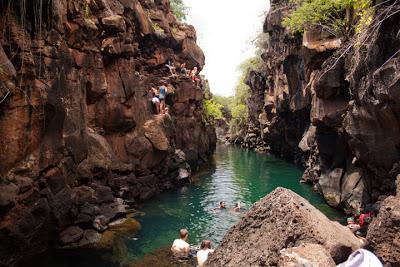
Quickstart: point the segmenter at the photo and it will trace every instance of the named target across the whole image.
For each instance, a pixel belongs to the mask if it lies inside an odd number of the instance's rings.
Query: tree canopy
[[[188,7],[184,4],[183,0],[170,0],[170,5],[173,12],[177,19],[182,22],[183,21],[185,21],[187,16],[188,11]]]
[[[325,30],[335,35],[346,36],[350,34],[357,25],[355,25],[354,21],[360,22],[365,20],[364,17],[369,15],[367,11],[369,10],[371,4],[371,0],[290,0],[291,4],[297,5],[294,11],[290,13],[288,17],[284,18],[283,22],[283,26],[288,27],[293,32],[298,32],[302,33],[307,27],[320,26]]]

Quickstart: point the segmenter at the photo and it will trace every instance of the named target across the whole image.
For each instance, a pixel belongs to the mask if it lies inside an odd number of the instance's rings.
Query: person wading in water
[[[214,251],[215,250],[211,249],[211,241],[209,240],[204,240],[201,244],[200,249],[197,253],[196,258],[197,256],[197,262],[199,267],[203,267],[205,266],[204,264],[206,261],[210,253],[213,253]]]
[[[187,229],[181,229],[179,233],[180,237],[180,239],[175,239],[172,245],[171,250],[174,256],[179,259],[187,259],[189,255],[190,251],[190,246],[187,242],[188,236],[189,234]]]

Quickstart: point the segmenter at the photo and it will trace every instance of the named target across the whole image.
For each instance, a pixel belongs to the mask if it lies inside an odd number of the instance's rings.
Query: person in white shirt
[[[211,249],[211,241],[209,240],[204,240],[201,244],[200,249],[197,253],[197,259],[198,265],[199,267],[203,267],[205,266],[204,264],[206,261],[210,253],[213,253],[214,251],[215,250]]]
[[[188,238],[188,234],[189,234],[187,229],[181,229],[180,232],[180,239],[175,239],[172,245],[171,250],[174,256],[178,258],[186,258],[189,256],[190,250],[190,245],[186,242]]]

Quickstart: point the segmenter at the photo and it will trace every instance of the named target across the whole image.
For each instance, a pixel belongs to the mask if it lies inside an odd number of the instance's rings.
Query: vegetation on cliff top
[[[283,26],[288,27],[293,32],[301,32],[310,27],[320,27],[324,30],[336,36],[347,36],[352,35],[356,29],[366,24],[367,24],[371,17],[371,0],[290,0],[291,3],[297,6],[291,14],[283,20]]]
[[[185,21],[188,13],[188,8],[183,2],[183,0],[170,0],[170,5],[173,12],[176,18],[180,21]]]

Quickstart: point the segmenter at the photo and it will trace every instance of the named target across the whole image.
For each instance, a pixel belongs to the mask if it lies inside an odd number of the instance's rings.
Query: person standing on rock
[[[152,94],[152,98],[151,100],[154,105],[155,105],[157,112],[157,114],[160,114],[160,101],[158,97],[159,93],[158,95],[158,90],[152,87],[151,90]]]
[[[204,267],[205,266],[204,264],[206,261],[210,253],[213,253],[214,251],[215,250],[211,249],[211,241],[209,240],[203,240],[201,244],[200,249],[197,253],[196,257],[197,257],[198,266],[200,267]]]
[[[188,236],[189,234],[187,229],[181,229],[179,233],[180,237],[180,239],[175,239],[172,245],[171,250],[174,256],[179,259],[184,259],[188,258],[190,251],[190,246],[187,242]]]
[[[197,77],[197,71],[198,71],[197,67],[194,67],[190,72],[190,73],[189,75],[192,80],[192,82],[196,82],[198,80]]]
[[[165,110],[166,106],[165,101],[167,93],[167,85],[165,82],[161,87],[160,85],[159,92],[160,108],[160,112],[161,114],[165,114]]]

